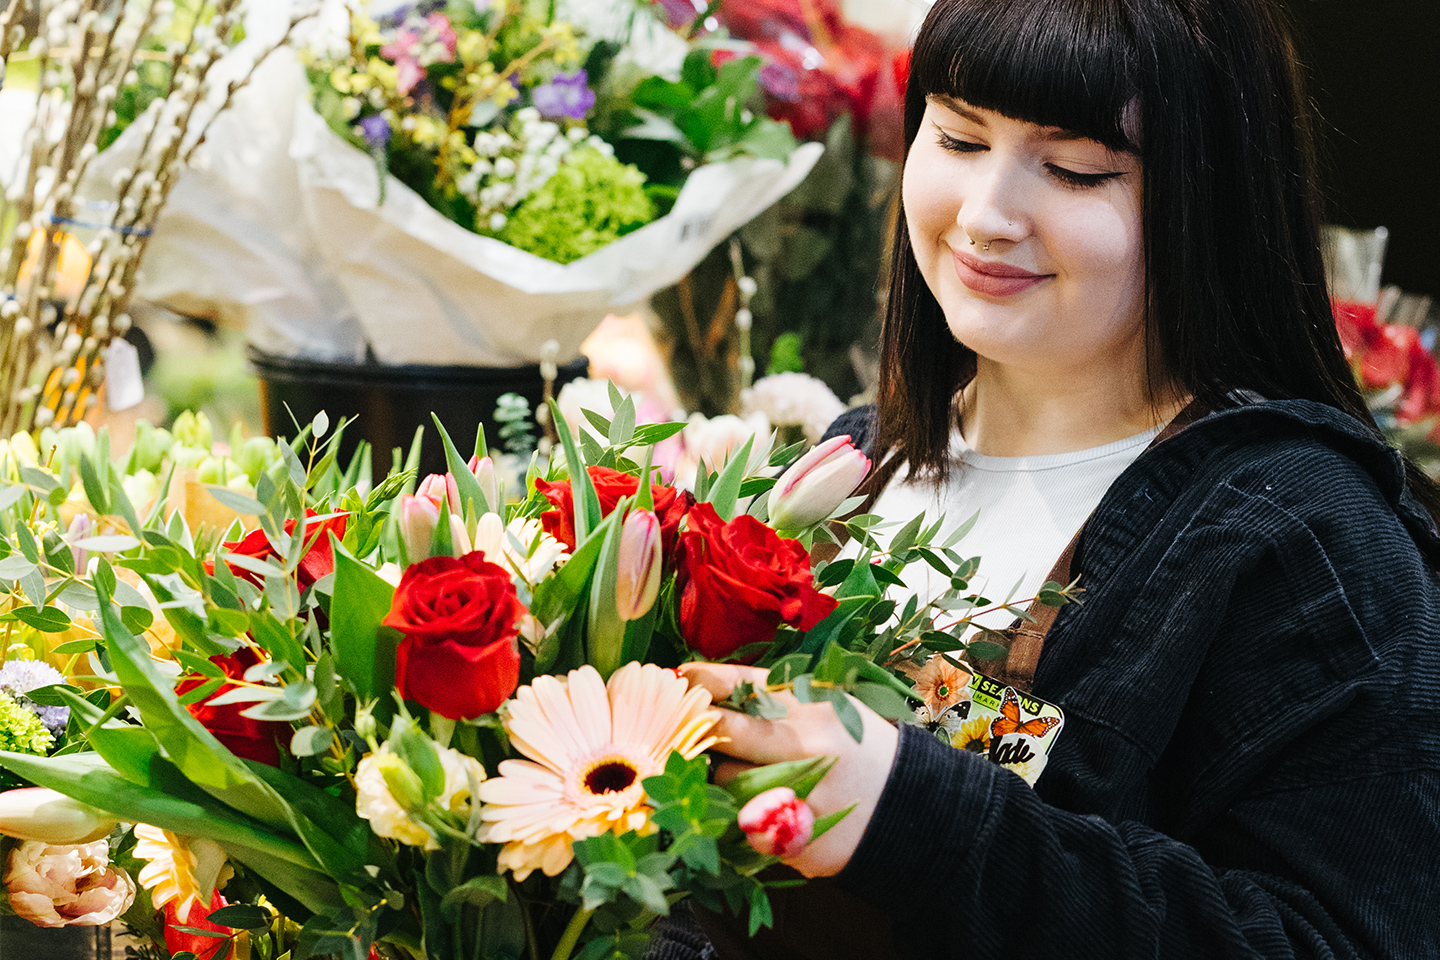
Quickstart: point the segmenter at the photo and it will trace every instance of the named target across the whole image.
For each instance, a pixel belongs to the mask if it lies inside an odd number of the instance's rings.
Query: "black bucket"
[[[348,463],[360,439],[373,445],[373,476],[377,483],[390,469],[392,448],[407,452],[418,426],[427,428],[421,454],[420,475],[446,472],[445,454],[430,415],[436,413],[459,449],[468,456],[479,424],[484,424],[488,444],[498,446],[498,423],[493,419],[499,397],[512,392],[524,397],[534,411],[542,401],[544,384],[539,365],[498,367],[406,365],[333,362],[275,356],[250,348],[249,361],[258,379],[264,427],[269,436],[291,437],[323,409],[333,425],[354,417],[344,434],[339,462]],[[587,374],[588,360],[583,357],[559,366],[555,389]]]

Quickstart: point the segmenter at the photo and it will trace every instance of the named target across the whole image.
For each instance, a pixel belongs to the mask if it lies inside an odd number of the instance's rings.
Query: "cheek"
[[[1054,228],[1052,249],[1065,250],[1063,269],[1074,279],[1079,280],[1088,291],[1085,295],[1106,302],[1127,315],[1131,309],[1136,309],[1144,288],[1144,246],[1139,199],[1125,195],[1116,202],[1090,202],[1078,204],[1058,214],[1053,222]]]
[[[912,245],[919,260],[924,265],[927,253],[934,253],[940,238],[954,220],[956,212],[954,202],[950,197],[946,178],[927,148],[917,139],[906,162],[902,182],[902,202]]]

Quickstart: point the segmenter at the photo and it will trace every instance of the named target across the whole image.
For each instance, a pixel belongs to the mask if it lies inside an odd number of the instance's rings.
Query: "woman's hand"
[[[726,709],[714,732],[729,742],[718,749],[742,762],[721,762],[716,775],[724,783],[745,767],[826,755],[839,759],[807,799],[818,818],[854,804],[854,808],[841,822],[787,863],[808,877],[836,875],[849,862],[874,812],[896,754],[899,735],[894,726],[857,701],[851,700],[863,719],[863,738],[859,744],[845,731],[830,703],[800,704],[789,692],[774,694],[788,709],[787,717],[773,722]],[[765,684],[767,672],[760,668],[692,662],[679,669],[692,685],[706,688],[717,701],[727,698],[738,683],[747,679],[760,688]]]

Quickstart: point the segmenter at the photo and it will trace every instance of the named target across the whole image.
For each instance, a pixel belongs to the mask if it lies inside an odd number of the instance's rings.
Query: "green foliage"
[[[656,209],[644,189],[645,177],[635,166],[625,164],[589,146],[574,150],[554,175],[515,209],[496,236],[515,247],[560,263],[569,263],[594,252],[654,219]]]

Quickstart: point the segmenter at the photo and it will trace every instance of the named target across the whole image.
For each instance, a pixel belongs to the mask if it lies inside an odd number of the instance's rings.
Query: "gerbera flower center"
[[[937,688],[937,695],[942,699],[950,697],[950,688],[948,684],[942,682]]]
[[[610,760],[596,766],[586,774],[583,781],[586,789],[593,794],[600,794],[618,792],[628,789],[638,778],[638,771],[630,764],[620,760]]]

